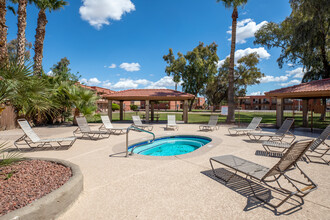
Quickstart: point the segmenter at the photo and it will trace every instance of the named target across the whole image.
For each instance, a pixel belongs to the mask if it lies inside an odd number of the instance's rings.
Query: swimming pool
[[[129,148],[130,152],[135,146],[135,148],[132,153],[151,156],[170,156],[186,154],[196,150],[212,141],[212,139],[210,138],[199,136],[193,136],[179,135],[177,136],[172,136],[168,137],[158,138],[153,142],[148,144],[148,141],[138,143],[130,146]]]

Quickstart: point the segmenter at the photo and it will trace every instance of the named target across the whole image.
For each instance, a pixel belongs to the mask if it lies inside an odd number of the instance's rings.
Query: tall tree
[[[34,48],[35,52],[34,59],[34,74],[37,75],[41,75],[42,73],[42,68],[43,50],[44,42],[46,31],[46,26],[48,22],[47,20],[46,13],[46,9],[50,12],[57,10],[59,10],[69,3],[63,0],[36,0],[35,3],[38,9],[39,9],[37,25],[36,31]]]
[[[29,0],[12,0],[14,3],[18,2],[18,10],[17,12],[18,16],[18,20],[17,24],[18,28],[17,33],[17,61],[20,65],[24,63],[25,61],[25,52],[26,38],[25,33],[27,22],[26,23],[26,18],[27,14],[26,9],[28,1]]]
[[[8,52],[9,61],[11,62],[15,61],[16,63],[18,59],[18,41],[17,39],[13,39],[7,44]],[[32,43],[27,41],[25,41],[25,46],[24,61],[28,61],[29,60],[31,56],[30,51],[32,47]]]
[[[259,71],[261,70],[257,66],[259,62],[259,57],[256,53],[252,53],[241,58],[237,61],[238,65],[235,69],[235,74],[234,83],[235,85],[234,90],[235,96],[246,96],[246,90],[248,85],[252,85],[260,83],[260,79],[265,75]],[[230,64],[229,58],[227,58],[224,63],[219,69],[218,74],[208,83],[204,92],[207,98],[209,104],[215,106],[219,104],[223,101],[227,100],[228,88],[229,88],[228,83],[228,77],[229,71],[228,71]]]
[[[233,8],[232,19],[232,33],[231,44],[230,61],[228,79],[228,110],[227,123],[234,123],[235,119],[235,117],[234,119],[235,114],[234,85],[234,66],[236,37],[237,20],[238,16],[238,12],[237,7],[242,6],[247,3],[247,0],[217,0],[217,2],[223,2],[226,8]]]
[[[180,82],[182,79],[182,87],[184,92],[190,93],[196,96],[200,93],[207,83],[217,72],[217,63],[219,59],[217,55],[217,45],[214,43],[204,46],[204,43],[199,43],[199,45],[191,51],[184,55],[178,51],[178,57],[176,60],[172,49],[169,49],[169,54],[162,57],[167,62],[168,66],[166,67],[165,71],[168,75],[172,75],[174,82]],[[194,101],[192,100],[189,108],[191,112]]]
[[[281,48],[281,53],[277,61],[281,69],[285,62],[301,65],[307,70],[302,82],[305,82],[330,77],[330,70],[329,59],[330,55],[329,51],[330,9],[330,2],[327,0],[290,0],[290,3],[292,10],[291,14],[285,20],[278,24],[273,22],[268,23],[255,33],[255,44],[260,44],[269,48],[276,47]]]
[[[6,5],[6,0],[0,0],[0,64],[1,66],[8,62],[7,42],[7,34],[6,17],[6,10],[7,12]]]

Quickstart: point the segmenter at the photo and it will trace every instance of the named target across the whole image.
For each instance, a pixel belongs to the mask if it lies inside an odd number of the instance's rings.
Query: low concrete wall
[[[64,185],[50,193],[28,205],[20,209],[15,210],[5,215],[0,217],[0,220],[19,219],[35,220],[54,219],[67,210],[74,201],[78,198],[80,194],[83,190],[83,176],[80,170],[79,166],[76,165],[67,161],[49,158],[28,158],[31,159],[36,159],[54,162],[58,163],[71,168],[72,172],[72,176]]]

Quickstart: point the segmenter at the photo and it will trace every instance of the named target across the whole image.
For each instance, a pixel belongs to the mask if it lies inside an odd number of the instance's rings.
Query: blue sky
[[[72,72],[81,75],[80,81],[89,85],[104,87],[114,90],[119,90],[135,88],[174,88],[174,84],[170,77],[166,77],[165,68],[166,64],[162,57],[167,54],[169,48],[173,48],[175,53],[179,52],[185,53],[197,46],[200,41],[209,44],[215,41],[218,45],[218,54],[221,60],[225,59],[230,53],[230,30],[232,9],[226,9],[221,2],[216,4],[216,0],[169,0],[165,1],[129,0],[88,0],[78,1],[70,1],[64,9],[47,14],[48,21],[45,40],[43,66],[46,73],[50,68],[62,58],[66,57],[70,60]],[[248,87],[248,94],[255,94],[299,83],[303,74],[301,66],[286,65],[280,70],[276,61],[280,53],[279,49],[273,49],[269,50],[253,43],[253,33],[266,23],[271,21],[280,23],[291,11],[288,0],[267,1],[263,0],[250,0],[243,8],[239,8],[238,29],[236,51],[236,57],[240,57],[251,52],[258,52],[261,58],[259,67],[266,76],[262,79],[260,84]],[[28,41],[33,43],[35,33],[38,11],[32,4],[27,10],[28,22],[26,33]],[[8,40],[16,38],[17,28],[17,18],[11,13],[7,12]]]

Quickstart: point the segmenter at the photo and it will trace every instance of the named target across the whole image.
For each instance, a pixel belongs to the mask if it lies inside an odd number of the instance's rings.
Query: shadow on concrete
[[[201,171],[201,173],[210,178],[216,181],[226,187],[247,198],[247,203],[243,211],[249,211],[254,209],[260,207],[267,209],[271,211],[276,215],[289,215],[302,209],[303,201],[299,201],[293,198],[289,199],[285,204],[285,208],[284,211],[280,212],[276,208],[275,210],[266,204],[257,199],[254,195],[250,185],[253,187],[254,191],[258,196],[263,198],[265,201],[269,202],[272,200],[277,201],[281,200],[280,195],[272,190],[262,185],[248,179],[246,179],[227,170],[228,169],[220,168],[214,170],[218,176],[223,179],[217,178],[214,174],[212,170]],[[231,179],[227,182],[224,180],[228,180],[229,178]]]

